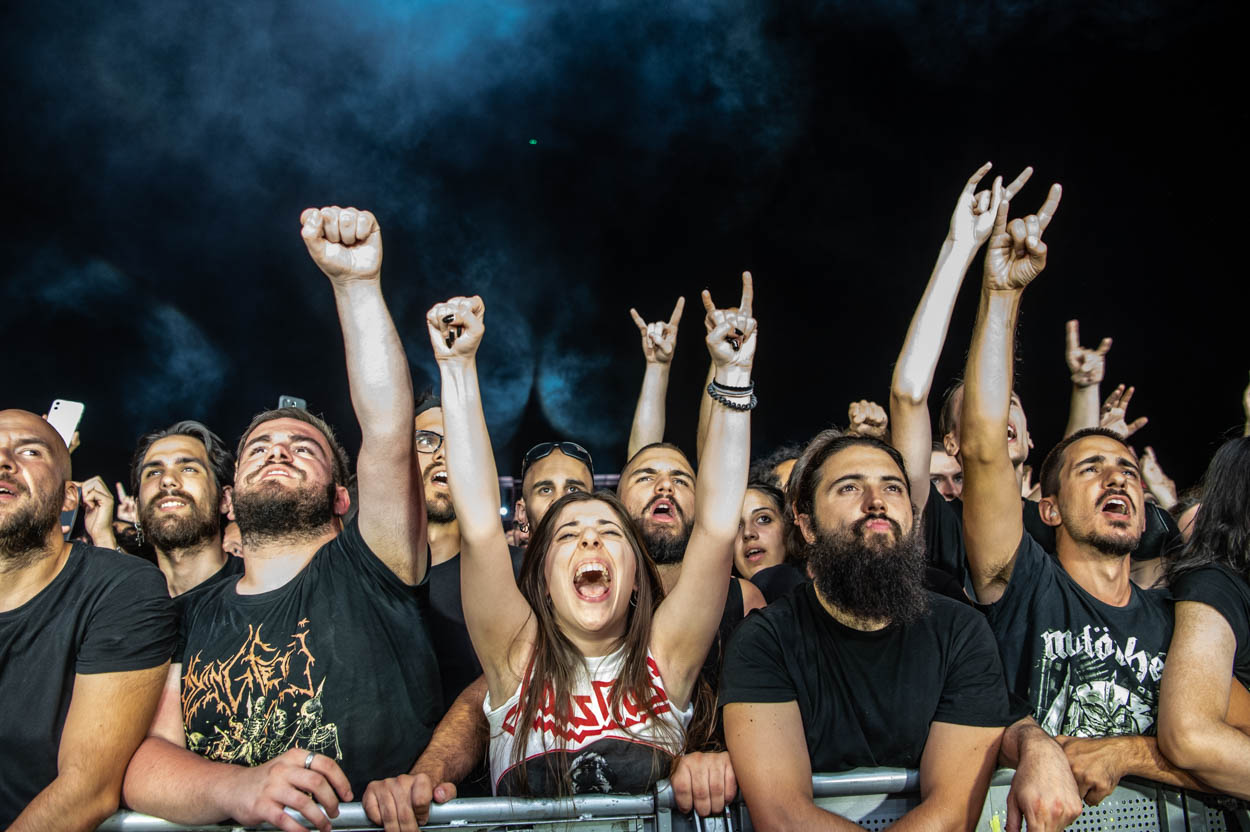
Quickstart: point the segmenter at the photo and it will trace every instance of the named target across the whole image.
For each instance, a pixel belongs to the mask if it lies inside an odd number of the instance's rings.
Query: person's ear
[[[947,454],[952,457],[957,457],[959,452],[959,442],[953,431],[946,434],[943,438],[943,446]]]
[[[63,502],[61,510],[63,512],[73,511],[79,506],[80,494],[79,488],[77,484],[71,480],[66,480],[64,488]]]
[[[1062,525],[1062,517],[1058,505],[1057,500],[1053,497],[1043,497],[1038,503],[1038,510],[1042,520],[1047,526],[1056,527]]]
[[[351,505],[351,497],[346,487],[340,485],[336,485],[333,506],[333,514],[338,517],[345,516]]]
[[[232,521],[234,520],[232,500],[232,486],[222,486],[219,502],[219,513],[226,515]]]
[[[812,544],[816,542],[816,536],[813,530],[810,514],[798,514],[796,517],[796,523],[804,539],[808,544]]]
[[[514,520],[516,524],[521,524],[528,525],[529,521],[526,509],[524,498],[522,498],[517,500],[514,509]]]

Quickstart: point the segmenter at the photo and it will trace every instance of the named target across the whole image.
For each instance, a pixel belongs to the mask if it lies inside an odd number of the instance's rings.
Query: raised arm
[[[1067,321],[1065,358],[1069,369],[1072,384],[1069,417],[1064,434],[1065,438],[1083,429],[1098,427],[1100,415],[1100,385],[1105,375],[1106,357],[1112,344],[1112,338],[1103,338],[1097,350],[1086,349],[1080,345],[1079,322],[1075,319]]]
[[[1180,601],[1175,606],[1175,626],[1160,688],[1158,742],[1168,759],[1219,791],[1250,800],[1250,736],[1229,724],[1228,710],[1232,686],[1241,684],[1231,676],[1237,640],[1227,620],[1213,606],[1193,601]]]
[[[911,493],[918,512],[924,510],[929,494],[929,475],[932,432],[928,401],[935,371],[946,337],[953,308],[965,275],[977,251],[988,237],[1000,202],[1011,197],[1031,177],[1032,169],[1027,168],[1003,191],[1001,177],[996,177],[990,190],[976,192],[976,186],[992,166],[987,162],[969,178],[959,196],[948,232],[925,290],[913,316],[893,373],[890,400],[891,443],[903,455],[911,481]]]
[[[1061,197],[1060,185],[1055,184],[1038,214],[1007,223],[1009,202],[1000,203],[986,255],[982,291],[966,368],[961,428],[961,453],[964,470],[964,535],[973,586],[980,603],[992,603],[1000,598],[1008,583],[1023,530],[1019,486],[1009,453],[1007,435],[1012,385],[1015,330],[1022,291],[1045,267],[1047,250],[1040,237],[1053,216]]]
[[[403,581],[412,585],[421,582],[428,564],[422,483],[414,452],[412,384],[404,350],[382,295],[380,283],[382,244],[380,228],[371,213],[350,208],[307,208],[301,216],[302,236],[313,260],[331,281],[344,341],[351,399],[363,434],[357,465],[360,534],[371,550]]]
[[[732,568],[732,552],[746,489],[750,442],[750,410],[753,405],[751,373],[756,345],[756,323],[752,315],[752,283],[750,273],[743,273],[743,296],[738,311],[716,309],[706,289],[702,295],[710,325],[706,341],[716,368],[712,387],[718,398],[709,415],[705,455],[697,473],[693,529],[686,550],[678,582],[657,611],[653,627],[652,645],[670,696],[676,702],[687,702],[721,618]]]
[[[458,297],[434,306],[427,314],[427,326],[441,378],[445,436],[444,444],[450,491],[462,539],[461,590],[466,625],[483,670],[493,702],[504,702],[517,686],[537,628],[531,610],[515,583],[506,539],[499,516],[500,499],[497,470],[485,420],[476,366],[476,353],[484,333],[484,305],[480,297]]]
[[[684,297],[679,297],[669,321],[646,323],[635,309],[631,308],[631,315],[641,334],[645,365],[644,377],[635,412],[628,444],[626,458],[630,458],[641,448],[663,440],[666,421],[666,397],[672,358],[674,353],[677,331],[685,303]]]
[[[9,828],[13,832],[34,832],[38,830],[93,830],[118,808],[123,778],[129,760],[143,738],[158,699],[166,665],[142,670],[94,674],[77,674],[70,704],[59,743],[57,777],[32,800]]]

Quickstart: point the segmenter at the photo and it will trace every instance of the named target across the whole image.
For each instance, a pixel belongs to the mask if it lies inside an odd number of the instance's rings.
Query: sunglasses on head
[[[592,480],[594,475],[592,458],[588,451],[577,443],[566,441],[558,442],[545,442],[537,444],[527,451],[523,458],[521,469],[521,478],[523,479],[528,468],[537,461],[548,456],[554,451],[558,449],[565,455],[583,462],[589,470]]]

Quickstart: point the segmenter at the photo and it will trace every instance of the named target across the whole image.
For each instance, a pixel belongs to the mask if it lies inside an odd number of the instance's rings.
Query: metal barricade
[[[464,798],[431,807],[429,822],[422,829],[557,832],[752,832],[753,827],[746,807],[739,799],[720,816],[699,819],[677,811],[673,792],[667,781],[661,781],[652,795],[585,795],[564,799]],[[1126,778],[1098,807],[1088,807],[1069,829],[1083,832],[1250,832],[1250,808],[1245,801],[1185,791],[1134,778]],[[920,803],[918,774],[916,770],[876,768],[813,776],[813,794],[817,805],[872,830],[883,830]],[[132,812],[118,812],[99,827],[100,832],[227,832],[242,828],[228,825],[185,826]],[[1007,824],[1007,799],[1013,770],[1001,769],[995,773],[975,832],[1004,832]],[[359,803],[341,804],[339,817],[331,821],[334,830],[375,830]]]

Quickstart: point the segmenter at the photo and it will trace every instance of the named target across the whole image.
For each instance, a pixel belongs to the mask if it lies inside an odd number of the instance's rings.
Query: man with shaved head
[[[175,637],[174,614],[161,572],[145,561],[113,551],[64,541],[58,515],[78,504],[68,451],[62,438],[40,416],[21,410],[0,410],[0,701],[9,705],[0,716],[0,825],[11,830],[92,830],[117,808],[126,765],[145,734],[156,705]]]

